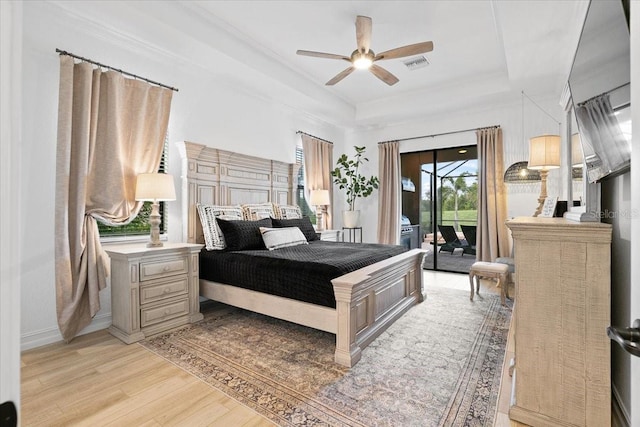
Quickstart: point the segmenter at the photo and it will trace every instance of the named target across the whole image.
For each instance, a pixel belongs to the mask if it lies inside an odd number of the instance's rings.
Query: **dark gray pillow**
[[[223,234],[226,244],[226,249],[233,251],[260,249],[266,249],[259,227],[272,227],[272,222],[271,218],[266,218],[254,221],[238,220],[226,220],[219,218],[215,218]]]
[[[309,217],[301,217],[303,218],[285,219],[272,219],[273,227],[275,228],[294,227],[298,227],[302,232],[307,240],[308,241],[320,240],[311,222]]]

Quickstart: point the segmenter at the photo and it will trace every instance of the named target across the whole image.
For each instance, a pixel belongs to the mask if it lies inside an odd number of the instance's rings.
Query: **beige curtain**
[[[476,130],[477,139],[479,168],[478,206],[477,251],[477,259],[481,261],[493,262],[497,257],[510,257],[508,231],[505,223],[507,215],[506,198],[506,191],[503,179],[503,141],[501,128],[492,127]]]
[[[378,204],[378,242],[384,244],[399,244],[400,239],[401,193],[401,178],[399,142],[388,142],[379,144],[379,178],[380,182]]]
[[[64,339],[68,342],[91,321],[100,308],[98,292],[105,287],[109,269],[109,259],[100,244],[96,218],[101,218],[113,225],[126,223],[136,216],[142,204],[134,200],[136,174],[157,171],[161,157],[168,121],[172,91],[150,85],[141,81],[126,79],[121,74],[111,71],[103,72],[87,63],[74,64],[73,58],[62,54],[60,58],[60,76],[56,173],[55,238],[57,315],[59,327]]]
[[[327,208],[324,216],[326,224],[326,229],[332,229],[332,207],[333,203],[332,180],[330,173],[333,165],[333,144],[313,137],[301,132],[304,159],[305,185],[305,199],[309,200],[310,191],[320,189],[325,190],[329,190],[330,200],[332,205]]]

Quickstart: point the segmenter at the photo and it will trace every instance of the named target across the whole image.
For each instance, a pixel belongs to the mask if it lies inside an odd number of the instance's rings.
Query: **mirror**
[[[591,0],[569,78],[569,85],[573,102],[577,129],[580,135],[579,139],[583,149],[586,168],[586,177],[589,182],[595,182],[607,176],[627,171],[630,166],[631,144],[630,134],[631,122],[625,115],[630,109],[630,51],[629,28],[622,1]]]

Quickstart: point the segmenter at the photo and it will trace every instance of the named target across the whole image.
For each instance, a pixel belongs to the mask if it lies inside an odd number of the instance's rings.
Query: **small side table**
[[[320,236],[320,240],[327,241],[333,241],[338,242],[342,241],[342,230],[323,230],[319,231],[315,231]]]
[[[342,227],[343,237],[343,241],[351,242],[356,243],[362,243],[362,227]]]

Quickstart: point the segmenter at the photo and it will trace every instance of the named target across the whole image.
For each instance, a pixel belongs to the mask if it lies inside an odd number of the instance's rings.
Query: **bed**
[[[200,295],[206,298],[335,334],[336,338],[335,362],[350,368],[359,361],[363,349],[412,306],[425,299],[422,275],[422,268],[425,252],[415,248],[332,279],[335,307],[328,306],[265,293],[204,278],[200,278]],[[227,205],[259,204],[269,202],[282,205],[292,205],[296,187],[297,165],[245,155],[189,142],[180,142],[178,145],[182,160],[182,194],[183,226],[183,240],[192,243],[204,242],[203,232],[196,208],[196,204]]]

